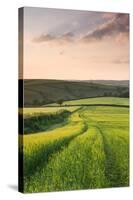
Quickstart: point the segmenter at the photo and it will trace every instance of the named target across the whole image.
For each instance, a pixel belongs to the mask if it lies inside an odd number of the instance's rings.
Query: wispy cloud
[[[129,16],[128,14],[124,14],[118,13],[119,14],[109,13],[104,13],[102,17],[108,19],[100,25],[98,25],[95,29],[91,31],[89,29],[88,33],[84,33],[81,37],[81,35],[75,35],[75,33],[71,31],[72,32],[66,32],[62,34],[49,34],[51,33],[46,34],[42,34],[39,36],[33,39],[32,41],[36,43],[53,42],[55,42],[61,44],[66,44],[74,42],[86,42],[86,43],[94,41],[100,41],[105,38],[108,37],[116,37],[116,41],[120,42],[121,41],[127,39],[128,39],[129,31]]]
[[[129,15],[127,14],[114,14],[106,16],[106,17],[110,18],[109,22],[107,22],[99,26],[94,30],[83,37],[81,40],[85,42],[88,42],[96,40],[100,40],[106,37],[113,36],[119,36],[117,35],[122,34],[126,37],[128,37],[129,29]]]
[[[45,34],[40,35],[39,37],[33,38],[33,40],[32,41],[36,43],[40,43],[50,41],[55,39],[55,37],[49,34],[44,35]]]
[[[68,32],[61,35],[57,36],[56,36],[49,34],[45,34],[45,35],[43,34],[38,37],[34,38],[33,39],[32,41],[36,43],[48,42],[52,41],[60,44],[69,43],[74,41],[74,34],[72,32]]]

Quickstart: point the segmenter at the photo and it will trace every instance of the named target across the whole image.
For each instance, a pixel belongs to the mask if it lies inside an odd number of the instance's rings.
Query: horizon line
[[[130,81],[130,79],[56,79],[52,78],[54,79],[44,78],[45,79],[41,78],[31,78],[33,79],[29,78],[24,78],[20,80],[54,80],[67,81]]]

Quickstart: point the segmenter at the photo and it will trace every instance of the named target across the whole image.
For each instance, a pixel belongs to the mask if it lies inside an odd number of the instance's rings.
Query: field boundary
[[[51,106],[50,105],[48,106],[43,106],[46,107],[67,107],[80,106],[101,106],[114,107],[120,107],[129,108],[130,106],[129,105],[125,105],[113,104],[78,104],[74,105],[76,104],[70,104],[72,105],[68,105],[54,106],[55,105]],[[77,110],[76,109],[76,111],[77,111]]]

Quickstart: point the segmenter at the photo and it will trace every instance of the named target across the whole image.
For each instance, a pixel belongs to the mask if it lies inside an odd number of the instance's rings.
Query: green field
[[[61,106],[63,107],[45,107],[31,108],[25,108],[23,109],[23,113],[25,117],[28,116],[39,114],[42,113],[40,114],[45,113],[55,113],[61,110],[65,110],[64,109],[69,111],[72,112],[80,107],[77,106],[75,107],[76,106],[66,107]]]
[[[24,160],[24,192],[58,191],[95,188],[122,187],[129,185],[129,108],[121,107],[103,106],[102,104],[109,104],[128,105],[128,99],[122,98],[91,98],[89,99],[85,99],[73,101],[69,101],[66,103],[70,105],[87,104],[92,104],[92,106],[82,106],[75,109],[70,107],[66,107],[63,109],[70,109],[70,114],[66,120],[66,124],[61,124],[51,130],[42,131],[37,133],[24,135],[25,136],[20,135],[20,154],[23,155]],[[25,115],[35,113],[34,108],[25,108]],[[37,113],[45,112],[48,113],[51,108],[38,108]],[[93,104],[101,103],[102,106],[93,106]],[[53,113],[60,107],[54,108]],[[23,136],[23,145],[22,147],[21,140]]]
[[[98,98],[88,98],[76,100],[64,101],[62,105],[77,105],[92,104],[108,104],[123,105],[129,105],[129,99],[127,98],[111,97],[100,97]],[[52,103],[54,104],[47,104],[53,106],[58,106],[58,104],[56,103]]]

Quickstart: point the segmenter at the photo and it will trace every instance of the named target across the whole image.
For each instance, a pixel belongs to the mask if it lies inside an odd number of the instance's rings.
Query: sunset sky
[[[112,80],[125,80],[129,79],[129,14],[112,13],[71,10],[66,10],[25,7],[24,12],[24,79],[59,79],[82,80],[93,80],[97,79]]]

